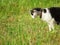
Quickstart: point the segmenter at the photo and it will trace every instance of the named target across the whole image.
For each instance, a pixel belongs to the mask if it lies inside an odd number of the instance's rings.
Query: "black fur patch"
[[[60,7],[50,7],[52,8],[48,8],[51,14],[52,18],[54,18],[57,24],[59,24],[60,22]]]
[[[33,10],[41,11],[41,8],[34,8]]]
[[[46,9],[43,9],[43,12],[46,13]]]

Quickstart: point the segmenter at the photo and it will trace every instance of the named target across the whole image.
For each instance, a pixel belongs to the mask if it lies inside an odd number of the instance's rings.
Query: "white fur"
[[[32,18],[34,18],[38,15],[37,14],[35,11],[32,16]]]
[[[54,20],[51,15],[47,7],[46,10],[47,12],[46,13],[42,12],[42,20],[47,22],[49,27],[50,32],[53,28],[54,31]]]

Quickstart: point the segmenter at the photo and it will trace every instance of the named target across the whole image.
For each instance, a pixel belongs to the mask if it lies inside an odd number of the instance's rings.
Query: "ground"
[[[30,15],[30,11],[32,8],[39,7],[43,8],[56,6],[60,7],[60,0],[48,0],[50,1],[46,0],[0,0],[0,45],[60,45],[60,26],[56,25],[55,26],[55,30],[54,31],[50,31],[49,32],[48,27],[46,23],[47,22],[44,22],[38,17],[34,19],[32,19],[32,17]]]

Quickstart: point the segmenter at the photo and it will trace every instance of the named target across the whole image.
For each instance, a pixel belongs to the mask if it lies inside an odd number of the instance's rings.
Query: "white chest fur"
[[[42,12],[42,20],[47,22],[49,27],[49,30],[53,30],[52,29],[54,30],[54,18],[52,18],[51,14],[48,9],[47,7],[46,10],[47,12],[46,13]]]
[[[48,22],[52,19],[51,15],[48,9],[46,8],[47,13],[46,11],[46,13],[42,12],[42,20]]]

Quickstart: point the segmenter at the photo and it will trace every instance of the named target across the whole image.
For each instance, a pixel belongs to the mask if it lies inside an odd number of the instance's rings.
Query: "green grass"
[[[35,7],[42,7],[43,8],[56,6],[60,7],[60,1],[58,0],[0,0],[0,45],[60,45],[60,26],[55,25],[55,30],[53,31],[49,31],[48,28],[47,24],[40,20],[40,18],[38,17],[34,19],[31,18],[29,10]]]

